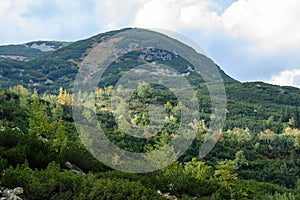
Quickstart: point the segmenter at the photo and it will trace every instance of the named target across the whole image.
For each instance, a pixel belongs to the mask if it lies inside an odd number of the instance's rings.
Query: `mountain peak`
[[[45,56],[52,52],[57,50],[69,44],[68,42],[52,41],[35,41],[27,43],[23,44],[9,45],[0,46],[0,58],[18,60],[24,61],[25,60],[31,60],[40,57]]]

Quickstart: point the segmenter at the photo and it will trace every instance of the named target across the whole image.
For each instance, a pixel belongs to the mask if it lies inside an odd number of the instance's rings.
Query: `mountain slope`
[[[57,94],[61,86],[71,92],[73,86],[73,82],[80,66],[80,64],[92,49],[107,38],[121,32],[130,29],[124,29],[100,34],[87,39],[71,43],[53,42],[33,42],[17,46],[0,46],[0,55],[5,55],[9,57],[0,59],[0,87],[7,88],[17,85],[22,85],[30,89],[37,88],[40,93],[53,93]],[[225,85],[228,103],[227,124],[226,128],[233,128],[237,123],[242,127],[248,127],[259,130],[271,115],[277,123],[286,122],[295,115],[295,107],[300,105],[300,90],[292,87],[283,87],[257,82],[241,83],[235,80],[230,77],[218,67]],[[169,52],[153,49],[146,55],[141,55],[141,52],[129,52],[113,62],[104,73],[104,75],[99,84],[99,88],[115,84],[123,73],[145,62],[145,59],[141,61],[141,56],[148,56],[147,63],[153,62],[160,63],[172,66],[181,74],[188,74],[187,79],[201,95],[202,104],[204,112],[209,112],[210,102],[207,89],[202,77],[193,71],[193,66],[179,56],[176,56],[173,52]],[[27,59],[12,59],[8,56],[23,56]],[[41,48],[47,49],[52,51],[42,51]],[[166,54],[171,59],[165,59]],[[249,118],[252,123],[248,124]],[[286,113],[283,118],[282,113]],[[258,122],[253,124],[254,121]]]
[[[97,44],[106,37],[116,34],[119,31],[114,31],[105,33],[83,40],[71,43],[67,45],[62,45],[67,43],[58,42],[55,47],[54,42],[39,42],[41,43],[34,42],[23,45],[9,45],[0,47],[0,55],[2,55],[2,59],[0,59],[0,85],[2,88],[6,88],[17,85],[23,85],[28,88],[38,88],[39,92],[44,92],[53,93],[57,92],[59,87],[62,86],[67,89],[71,90],[74,78],[78,70],[78,65],[87,54],[93,47],[93,45]],[[43,47],[45,43],[49,47],[56,48],[52,51],[42,51],[39,49],[32,48],[35,44]],[[27,47],[31,44],[31,49]],[[57,45],[61,43],[61,47]]]
[[[72,104],[72,90],[73,82],[82,62],[95,46],[123,30],[100,34],[84,40],[78,41],[45,53],[35,52],[36,47],[46,49],[44,43],[31,43],[30,48],[18,50],[12,53],[7,50],[7,55],[28,56],[24,60],[13,57],[0,58],[0,145],[0,171],[5,170],[0,176],[0,187],[10,188],[23,187],[25,192],[20,198],[29,199],[122,199],[126,198],[141,199],[156,199],[167,197],[179,199],[300,199],[299,179],[300,175],[300,116],[299,112],[300,90],[292,87],[282,87],[259,82],[242,83],[231,78],[218,67],[223,78],[227,96],[227,115],[223,130],[219,129],[213,132],[219,141],[205,158],[199,160],[199,150],[209,131],[208,125],[213,119],[210,96],[205,81],[195,71],[195,67],[174,52],[152,48],[147,49],[147,53],[138,50],[125,53],[109,65],[95,90],[90,93],[83,91],[79,96],[85,98],[91,97],[95,99],[95,103],[86,104],[87,110],[81,108],[81,104]],[[179,131],[182,113],[185,109],[200,115],[200,119],[190,118],[194,121],[183,124],[197,131],[195,139],[187,151],[168,167],[158,171],[144,174],[135,174],[116,171],[104,165],[93,157],[83,144],[87,141],[97,148],[105,145],[100,146],[98,135],[93,135],[89,129],[83,129],[85,134],[77,133],[74,121],[89,125],[91,114],[90,109],[96,111],[97,119],[107,138],[114,144],[124,150],[137,153],[148,152],[161,148],[178,136],[191,137]],[[128,71],[141,64],[154,63],[171,66],[177,71],[175,75],[184,76],[193,88],[198,99],[200,107],[199,111],[188,109],[189,105],[182,105],[171,90],[158,84],[142,84],[132,94],[124,87],[119,87],[113,91],[112,86]],[[130,95],[129,110],[129,120],[137,125],[148,126],[151,121],[159,125],[160,117],[149,107],[156,104],[164,109],[163,124],[154,136],[144,129],[143,139],[128,133],[134,133],[123,116],[117,114],[119,110],[126,110],[126,103],[122,97]],[[125,154],[113,152],[107,159],[116,166],[128,165],[123,159]],[[172,155],[163,153],[156,156],[149,165],[156,165],[169,160]],[[84,120],[77,120],[73,112],[76,107],[82,112]],[[111,105],[114,97],[120,106],[115,113]],[[40,95],[32,91],[35,87],[39,90]],[[11,87],[20,83],[29,89],[20,86]],[[209,59],[202,55],[202,60]],[[170,149],[174,154],[176,149]],[[64,86],[65,91],[59,87]]]
[[[6,88],[21,84],[29,88],[35,87],[39,89],[39,92],[47,92],[54,93],[61,86],[69,90],[72,88],[72,84],[80,64],[91,50],[98,44],[102,42],[106,38],[129,29],[123,29],[118,31],[113,31],[97,35],[87,39],[71,43],[67,45],[61,42],[33,42],[22,45],[16,45],[0,46],[0,57],[3,56],[0,60],[0,86]],[[112,74],[117,75],[123,70],[129,69],[141,63],[138,59],[138,55],[135,55],[136,52],[132,52],[124,55],[122,63],[114,62],[108,70],[107,75]],[[179,60],[171,51],[166,54],[173,57],[168,61],[162,63],[174,64],[176,69],[181,73],[186,73],[190,71],[187,68],[188,63],[179,58]],[[234,82],[232,78],[228,76],[220,69],[222,76],[225,81]],[[165,60],[163,55],[159,55],[148,61],[151,62]],[[124,64],[126,58],[126,69],[118,70],[118,68]],[[156,49],[149,53],[155,55],[156,53]],[[112,79],[108,82],[114,82]],[[44,51],[40,50],[44,48]]]
[[[10,45],[0,46],[0,58],[5,59],[10,59],[21,60],[21,61],[25,60],[29,60],[43,56],[45,56],[52,52],[57,50],[69,44],[68,42],[50,41],[38,41],[34,42],[30,42],[25,44],[15,45]]]

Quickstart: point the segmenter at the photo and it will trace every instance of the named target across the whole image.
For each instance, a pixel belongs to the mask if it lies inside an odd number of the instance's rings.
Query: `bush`
[[[127,179],[113,178],[102,178],[98,179],[94,174],[79,175],[69,170],[62,170],[59,164],[52,161],[45,170],[31,170],[27,164],[19,165],[15,168],[9,167],[6,171],[2,182],[3,186],[10,188],[23,187],[24,191],[23,197],[26,199],[36,200],[45,199],[118,199],[160,199],[161,197],[155,190],[147,188],[140,181],[131,181]]]

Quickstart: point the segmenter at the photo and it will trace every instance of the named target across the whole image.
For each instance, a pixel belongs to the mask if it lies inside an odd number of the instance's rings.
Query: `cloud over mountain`
[[[285,50],[290,50],[295,48],[299,48],[300,42],[300,26],[295,25],[300,23],[300,15],[299,11],[300,5],[300,1],[294,0],[281,1],[279,0],[240,0],[235,2],[220,13],[220,5],[210,0],[184,0],[180,1],[174,0],[167,0],[163,1],[157,0],[148,0],[143,3],[135,16],[134,25],[142,27],[153,27],[166,28],[175,30],[186,29],[201,29],[207,31],[223,31],[227,33],[232,37],[245,39],[251,41],[256,48],[261,48],[266,51]]]
[[[79,0],[68,1],[64,0],[54,0],[50,1],[40,0],[0,0],[0,24],[2,28],[0,34],[0,44],[21,43],[36,40],[78,40],[104,31],[131,26],[169,29],[180,32],[191,38],[201,45],[206,45],[204,49],[231,75],[240,80],[249,80],[260,79],[269,80],[271,75],[283,71],[297,69],[300,64],[299,52],[300,44],[300,1],[296,0],[288,0],[284,1],[276,0],[165,0],[90,0],[83,1]],[[285,56],[278,56],[280,54]]]

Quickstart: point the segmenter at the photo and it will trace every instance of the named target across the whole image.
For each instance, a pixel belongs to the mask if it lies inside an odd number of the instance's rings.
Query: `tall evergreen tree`
[[[50,121],[50,117],[46,114],[45,110],[45,106],[40,101],[38,97],[37,90],[35,90],[33,95],[31,99],[32,99],[32,101],[30,107],[31,108],[29,112],[28,111],[29,120],[28,118],[29,124],[29,133],[44,138],[49,138],[54,129],[55,123]]]

